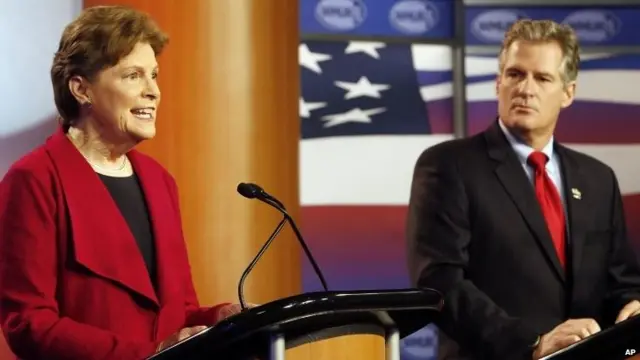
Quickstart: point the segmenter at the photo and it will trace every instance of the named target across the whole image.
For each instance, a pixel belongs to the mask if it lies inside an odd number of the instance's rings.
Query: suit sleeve
[[[220,309],[230,303],[223,303],[210,307],[201,307],[193,284],[193,280],[185,243],[185,248],[186,266],[183,267],[182,272],[183,283],[185,286],[185,307],[186,311],[185,318],[185,327],[199,326],[201,325],[208,326],[212,326],[220,321]],[[180,226],[180,230],[182,235],[182,224],[177,184],[173,178],[168,177],[168,181],[174,205]]]
[[[483,358],[500,359],[531,359],[533,344],[539,335],[522,319],[512,317],[499,307],[466,276],[469,262],[468,249],[471,241],[469,201],[449,144],[440,144],[425,151],[418,160],[414,172],[410,197],[407,227],[408,261],[413,286],[436,289],[444,294],[444,307],[441,315],[434,323],[468,352]]]
[[[46,186],[30,171],[11,169],[0,184],[0,262],[0,319],[3,333],[13,353],[23,360],[49,359],[54,360],[139,360],[154,353],[157,344],[150,342],[134,341],[120,337],[113,333],[60,316],[56,299],[57,270],[59,266],[55,222],[56,207],[51,188]]]
[[[612,232],[608,272],[609,291],[607,295],[607,322],[613,324],[620,310],[629,302],[633,300],[640,300],[640,266],[638,262],[637,254],[632,247],[628,239],[622,198],[617,179],[612,170],[610,172],[612,183],[611,210],[610,210],[612,222],[611,227]]]

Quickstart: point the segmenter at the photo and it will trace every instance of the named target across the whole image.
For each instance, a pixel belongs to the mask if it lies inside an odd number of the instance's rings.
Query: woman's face
[[[146,43],[138,43],[129,54],[121,59],[115,66],[102,70],[92,82],[82,82],[77,89],[78,93],[86,95],[86,100],[91,104],[85,120],[93,121],[99,132],[108,138],[138,142],[144,140],[152,138],[155,134],[155,123],[157,111],[160,100],[160,91],[157,84],[158,66],[155,54],[151,46]]]

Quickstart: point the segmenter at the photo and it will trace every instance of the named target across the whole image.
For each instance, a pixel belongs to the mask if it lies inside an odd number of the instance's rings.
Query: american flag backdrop
[[[417,157],[425,148],[452,137],[452,73],[451,48],[444,45],[432,45],[370,42],[304,41],[299,46],[301,81],[300,116],[301,126],[300,177],[302,211],[301,228],[332,289],[379,289],[410,287],[406,268],[404,226],[413,168]],[[577,101],[561,115],[556,137],[571,147],[600,159],[615,169],[623,194],[631,239],[640,245],[640,121],[640,95],[636,88],[640,81],[640,55],[584,54],[577,92]],[[474,134],[486,128],[496,117],[495,78],[498,64],[495,56],[469,56],[466,60],[469,134]],[[435,329],[428,327],[404,340],[402,359],[407,360],[433,360],[436,350]],[[319,290],[320,286],[310,266],[305,262],[303,277],[305,291]]]

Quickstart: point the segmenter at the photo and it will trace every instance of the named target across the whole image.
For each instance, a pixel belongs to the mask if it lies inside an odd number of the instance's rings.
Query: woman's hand
[[[173,334],[162,342],[156,349],[156,353],[161,351],[173,345],[202,331],[206,329],[206,326],[197,326],[193,327],[184,328],[177,332]]]

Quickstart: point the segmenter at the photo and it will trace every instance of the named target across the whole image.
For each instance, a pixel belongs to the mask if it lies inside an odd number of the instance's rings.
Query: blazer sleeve
[[[611,230],[612,232],[608,271],[609,289],[606,299],[606,320],[609,324],[613,324],[618,314],[627,303],[633,300],[640,300],[640,266],[638,262],[637,253],[632,247],[628,239],[622,198],[617,179],[613,171],[610,168],[611,190]]]
[[[199,326],[201,325],[208,326],[212,326],[221,320],[220,309],[228,303],[219,304],[211,307],[202,307],[200,306],[194,289],[191,280],[191,276],[189,272],[185,276],[185,284],[187,284],[186,303],[186,320],[185,327]]]
[[[185,256],[187,257],[186,266],[183,267],[182,272],[183,283],[185,286],[185,307],[186,311],[185,318],[185,327],[199,326],[201,325],[208,326],[212,326],[221,320],[220,309],[230,303],[223,303],[209,307],[204,307],[200,306],[199,302],[193,283],[191,268],[189,264],[187,252],[185,243]],[[184,243],[184,237],[182,229],[181,211],[180,210],[178,190],[175,180],[167,174],[167,180],[173,201],[173,205],[176,212],[178,222],[181,235]]]
[[[93,360],[138,360],[153,354],[158,344],[152,342],[138,341],[123,338],[113,333],[60,316],[56,299],[57,275],[59,264],[56,234],[56,206],[52,188],[43,183],[46,176],[34,175],[34,171],[23,169],[10,169],[0,184],[0,258],[0,320],[3,333],[13,353],[23,360],[49,359],[54,360],[72,360],[76,359]]]
[[[430,148],[423,152],[416,163],[411,189],[407,225],[408,262],[411,279],[414,286],[436,289],[444,295],[444,307],[441,315],[434,323],[469,353],[476,354],[481,358],[500,359],[532,359],[532,346],[539,335],[524,320],[511,316],[498,306],[467,277],[469,258],[468,248],[471,241],[469,202],[456,162],[452,154],[452,143],[443,143]]]

